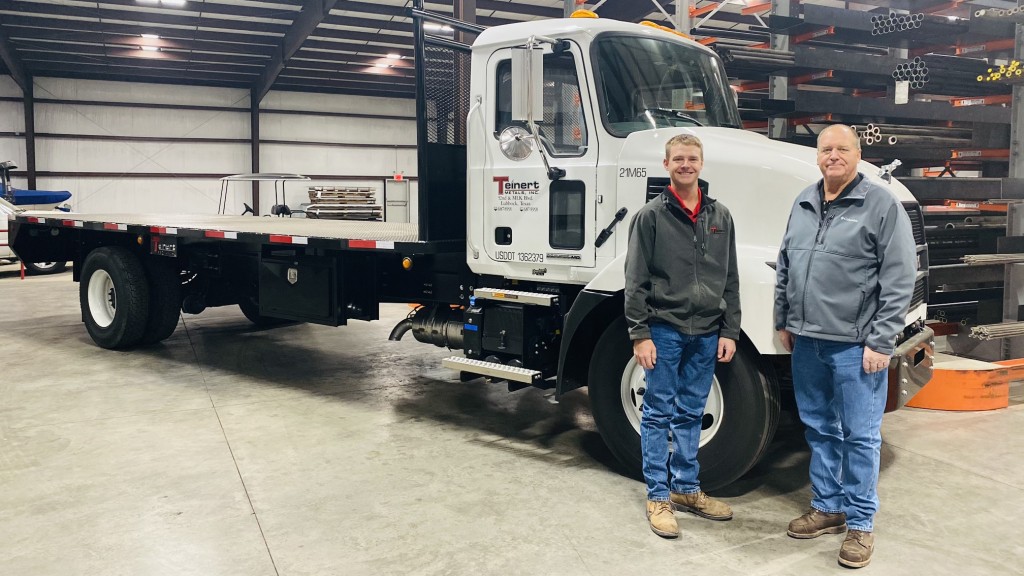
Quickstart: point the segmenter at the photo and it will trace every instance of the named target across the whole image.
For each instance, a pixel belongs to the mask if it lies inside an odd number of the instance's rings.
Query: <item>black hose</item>
[[[388,339],[391,341],[399,341],[407,332],[413,328],[413,323],[411,319],[407,318],[398,323],[391,332]]]

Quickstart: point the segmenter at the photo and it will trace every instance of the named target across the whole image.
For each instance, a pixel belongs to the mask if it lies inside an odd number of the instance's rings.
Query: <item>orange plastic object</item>
[[[1010,382],[1024,379],[1024,358],[990,363],[999,366],[988,369],[943,369],[941,364],[936,365],[930,382],[923,387],[906,405],[910,407],[951,411],[974,411],[999,409],[1008,407]]]

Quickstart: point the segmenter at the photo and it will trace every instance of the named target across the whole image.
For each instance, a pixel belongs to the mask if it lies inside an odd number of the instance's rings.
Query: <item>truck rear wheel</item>
[[[149,288],[144,269],[138,258],[125,248],[117,247],[101,247],[90,252],[83,263],[80,285],[80,303],[87,330],[94,341],[103,348],[114,349],[126,348],[138,343],[146,328],[149,312]]]
[[[149,288],[149,306],[146,327],[139,341],[140,344],[147,345],[163,341],[175,331],[179,320],[182,301],[181,279],[179,270],[171,262],[159,257],[150,257],[146,261],[144,266]]]
[[[710,491],[726,486],[744,474],[760,460],[774,435],[779,418],[779,390],[769,371],[760,367],[757,354],[749,343],[741,341],[732,362],[718,365],[703,419],[698,458],[701,468],[699,476],[703,490]],[[594,350],[589,373],[589,390],[595,422],[605,442],[630,476],[642,479],[642,458],[640,442],[640,423],[645,372],[634,360],[624,318],[620,318],[609,326],[599,340]]]
[[[34,263],[24,262],[25,269],[27,273],[35,275],[55,274],[62,272],[66,269],[67,263],[65,262],[42,262]]]

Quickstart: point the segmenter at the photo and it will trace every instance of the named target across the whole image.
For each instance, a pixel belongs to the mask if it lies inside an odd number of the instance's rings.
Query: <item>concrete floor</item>
[[[758,574],[813,575],[843,572],[836,562],[841,535],[800,542],[785,536],[785,524],[808,506],[807,454],[798,425],[787,420],[764,463],[720,495],[735,507],[735,520],[719,524],[679,513],[682,537],[671,542],[652,535],[643,516],[643,486],[610,469],[611,457],[593,426],[585,392],[573,392],[555,406],[535,389],[509,394],[502,385],[464,384],[438,364],[447,351],[413,341],[387,342],[387,332],[409,309],[388,305],[380,322],[339,328],[299,325],[256,331],[234,307],[188,317],[164,344],[128,353],[99,350],[84,331],[71,273],[19,281],[15,267],[0,267],[0,572],[13,575],[281,575],[500,574],[505,575]],[[1024,538],[1017,523],[1024,515],[1024,390],[1015,386],[1010,409],[981,413],[944,413],[906,409],[885,418],[876,555],[866,574],[1024,574]]]

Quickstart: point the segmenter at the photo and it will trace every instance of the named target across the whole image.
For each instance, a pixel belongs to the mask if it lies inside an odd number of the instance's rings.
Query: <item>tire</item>
[[[169,337],[176,329],[180,315],[182,299],[181,279],[179,271],[172,261],[159,257],[153,256],[145,260],[144,268],[148,282],[149,296],[148,318],[145,329],[139,341],[143,345],[151,345],[162,341]]]
[[[43,262],[35,263],[23,262],[27,273],[37,275],[56,274],[64,271],[67,266],[67,262]]]
[[[749,342],[741,339],[732,363],[718,363],[703,422],[698,457],[701,468],[699,478],[703,490],[712,491],[726,486],[739,478],[757,463],[764,454],[775,433],[779,417],[779,388],[770,371],[762,367],[755,350]],[[629,476],[642,479],[642,459],[639,428],[642,395],[637,393],[644,383],[643,370],[635,361],[624,318],[620,317],[607,328],[597,344],[591,361],[588,384],[594,418],[602,438]]]
[[[254,298],[243,297],[242,301],[239,303],[239,307],[246,318],[256,326],[262,328],[269,328],[279,326],[293,322],[289,320],[260,315],[258,302]]]
[[[101,247],[90,252],[83,264],[80,285],[80,303],[87,330],[92,338],[99,346],[109,349],[121,349],[129,347],[139,342],[147,326],[149,311],[149,287],[143,267],[136,256],[126,249],[119,247]]]

